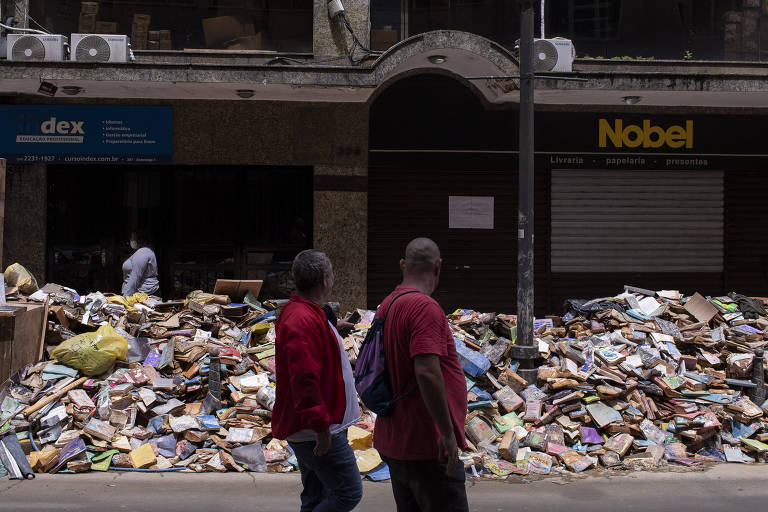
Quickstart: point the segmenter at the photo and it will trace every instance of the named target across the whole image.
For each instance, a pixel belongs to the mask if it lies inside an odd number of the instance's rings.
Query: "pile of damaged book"
[[[283,301],[260,302],[249,292],[240,303],[233,303],[228,296],[195,291],[182,301],[163,302],[140,292],[128,297],[98,293],[82,295],[61,285],[49,284],[20,300],[45,301],[48,320],[44,360],[28,364],[0,387],[0,459],[13,478],[38,472],[131,471],[228,471],[289,472],[298,465],[287,443],[271,437],[271,411],[275,398],[274,380],[275,318]],[[360,470],[367,474],[382,464],[372,445],[372,416],[350,430],[350,439],[357,452]]]
[[[527,382],[516,373],[520,363],[509,356],[516,341],[517,316],[458,309],[447,317],[465,375],[469,406],[465,428],[469,448],[460,455],[469,475],[494,479],[589,470],[633,470],[674,465],[684,467],[717,462],[762,462],[768,455],[763,349],[768,343],[767,300],[733,293],[722,297],[686,296],[675,290],[652,291],[628,286],[619,295],[591,300],[568,299],[562,314],[535,319],[535,341],[539,353],[537,382]],[[0,471],[17,478],[33,476],[34,472],[133,471],[293,471],[298,466],[288,444],[271,436],[271,411],[275,398],[275,322],[284,300],[259,301],[250,293],[234,304],[228,296],[196,291],[179,301],[163,301],[140,293],[127,297],[98,293],[84,294],[50,283],[31,294],[17,292],[20,300],[45,302],[48,319],[43,361],[30,362],[0,388]],[[363,420],[347,432],[361,473],[373,480],[387,480],[389,472],[371,443],[375,415],[363,408]],[[353,365],[376,311],[358,309],[345,319],[354,326],[342,331],[345,349]]]
[[[768,454],[768,425],[765,421],[764,361],[762,348],[768,344],[768,319],[764,308],[767,300],[732,293],[724,297],[683,296],[677,291],[652,291],[629,286],[620,295],[590,300],[567,300],[564,315],[535,319],[535,341],[543,364],[539,366],[537,383],[527,383],[515,373],[518,362],[506,358],[516,333],[516,317],[509,315],[488,315],[460,309],[448,317],[466,376],[469,401],[466,431],[473,450],[463,456],[470,471],[493,478],[558,471],[580,472],[590,468],[639,469],[670,465],[689,466],[715,462],[762,462]]]

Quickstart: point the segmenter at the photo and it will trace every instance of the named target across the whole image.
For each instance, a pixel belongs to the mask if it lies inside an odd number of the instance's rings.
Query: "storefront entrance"
[[[71,286],[82,292],[97,290],[119,292],[122,281],[121,264],[131,254],[127,242],[131,231],[144,231],[153,242],[159,265],[161,286],[165,298],[178,298],[195,289],[213,290],[216,278],[265,279],[262,297],[285,296],[289,288],[287,271],[294,255],[312,244],[313,189],[311,168],[180,166],[51,166],[48,170],[48,236],[47,275],[49,281]]]
[[[375,307],[400,281],[399,259],[403,257],[406,244],[415,237],[424,236],[434,239],[441,248],[443,267],[440,284],[434,296],[447,312],[460,308],[470,308],[485,311],[514,312],[516,301],[517,261],[517,153],[511,149],[517,145],[517,117],[513,111],[489,111],[467,86],[454,79],[437,75],[419,75],[398,81],[382,93],[371,107],[371,144],[369,179],[368,281],[368,307]],[[537,246],[536,270],[544,275],[546,256],[546,218],[536,219],[537,239],[545,242]],[[547,178],[537,182],[537,205],[546,206]],[[538,296],[543,299],[547,296],[543,279],[537,282]]]

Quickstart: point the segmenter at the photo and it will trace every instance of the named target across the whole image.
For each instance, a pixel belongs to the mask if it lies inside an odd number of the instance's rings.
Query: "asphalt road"
[[[469,482],[468,487],[471,511],[623,512],[636,510],[645,512],[684,511],[748,512],[765,510],[768,499],[768,465],[750,465],[722,464],[704,471],[688,472],[639,472],[616,475],[596,474],[549,478],[532,482],[518,480]],[[0,511],[89,511],[186,512],[202,510],[211,512],[250,511],[298,511],[299,480],[297,474],[184,474],[88,473],[77,475],[38,475],[36,479],[27,481],[0,479]],[[363,500],[356,511],[386,511],[395,510],[389,484],[365,482]]]

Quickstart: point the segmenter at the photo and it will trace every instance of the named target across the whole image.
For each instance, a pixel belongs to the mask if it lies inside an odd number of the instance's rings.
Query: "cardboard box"
[[[133,23],[138,25],[149,26],[151,19],[151,15],[147,14],[134,14],[133,19]]]
[[[86,1],[81,3],[81,9],[80,13],[83,14],[93,15],[97,15],[99,10],[99,2],[90,2]]]
[[[82,14],[79,16],[78,27],[78,33],[94,33],[96,28],[96,14]]]
[[[388,49],[399,41],[398,35],[396,30],[388,29],[371,29],[371,49],[375,51],[384,51]]]
[[[142,25],[138,25],[134,23],[131,27],[131,35],[135,34],[136,36],[140,38],[147,39],[148,33],[148,29],[147,27]]]
[[[160,39],[160,31],[155,30],[152,30],[148,31],[148,40],[151,41],[159,41]]]
[[[244,23],[232,16],[221,16],[219,17],[202,19],[203,30],[207,47],[212,48],[221,48],[225,47],[227,43],[244,36],[256,35],[253,25],[249,23]]]
[[[145,50],[147,47],[147,43],[148,31],[146,26],[134,23],[131,29],[131,45],[132,49],[137,50]]]
[[[255,297],[258,297],[260,291],[263,284],[263,280],[239,280],[217,279],[214,290],[214,294],[219,295],[228,295],[233,302],[242,300],[249,290],[251,291]]]
[[[118,24],[115,22],[96,21],[95,26],[95,32],[99,34],[116,34],[118,29]]]
[[[264,45],[262,35],[260,32],[258,35],[242,36],[225,45],[228,50],[260,50],[264,49]]]
[[[162,41],[170,41],[172,40],[171,35],[171,31],[169,30],[160,30],[159,33],[159,40]]]
[[[156,41],[149,40],[147,43],[146,49],[149,50],[160,50],[159,41]]]
[[[157,43],[159,43],[159,49],[162,50],[172,50],[172,41],[168,40],[161,40]]]

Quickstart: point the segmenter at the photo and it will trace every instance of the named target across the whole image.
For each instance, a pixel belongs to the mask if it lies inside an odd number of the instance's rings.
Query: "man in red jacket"
[[[279,439],[287,439],[298,460],[304,489],[301,495],[301,511],[325,512],[329,511],[342,512],[352,510],[362,498],[362,485],[354,454],[347,440],[347,428],[359,421],[360,415],[352,370],[343,347],[341,338],[321,307],[332,289],[334,278],[331,263],[323,252],[316,250],[305,250],[295,257],[292,268],[296,291],[282,310],[276,324],[276,398],[272,418],[273,435]]]
[[[399,512],[429,512],[468,511],[464,466],[458,459],[458,449],[466,446],[464,427],[467,410],[466,381],[456,353],[455,345],[443,309],[430,296],[437,287],[442,263],[438,246],[428,238],[417,238],[409,243],[400,262],[403,278],[402,282],[381,304],[380,311],[389,311],[383,330],[383,342],[392,390],[400,390],[412,387],[414,380],[418,387],[397,402],[391,415],[377,417],[374,432],[374,445],[390,468],[393,492]]]

